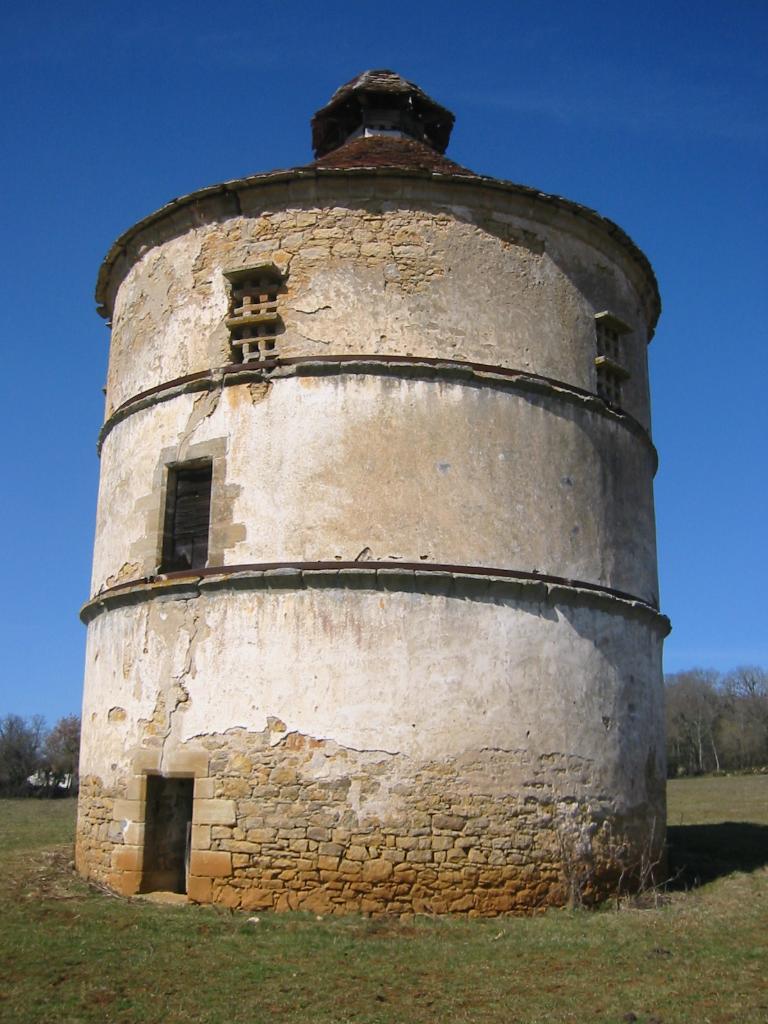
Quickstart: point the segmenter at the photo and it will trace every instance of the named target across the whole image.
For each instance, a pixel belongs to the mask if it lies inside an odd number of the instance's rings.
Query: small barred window
[[[630,328],[611,313],[605,311],[595,315],[596,341],[596,355],[595,359],[597,392],[601,399],[612,406],[622,406],[622,386],[630,375],[622,364],[623,355],[622,348],[622,337],[630,332]]]
[[[283,286],[283,276],[273,263],[263,263],[252,267],[225,272],[231,288],[229,314],[226,324],[230,332],[230,341],[235,361],[244,362],[273,360],[277,358],[277,337],[283,326],[278,310],[278,298]]]

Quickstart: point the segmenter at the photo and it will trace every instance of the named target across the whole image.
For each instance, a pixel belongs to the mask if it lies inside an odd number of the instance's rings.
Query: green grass
[[[768,775],[731,775],[679,779],[668,782],[668,823],[672,826],[696,825],[721,822],[725,820],[749,822],[768,825]]]
[[[751,871],[768,865],[768,774],[679,779],[668,783],[668,822],[667,839],[670,856],[670,868],[688,886],[710,881],[742,870]]]
[[[763,861],[753,871],[719,870],[714,880],[692,891],[675,893],[667,904],[652,910],[554,911],[532,919],[419,919],[404,923],[350,917],[318,920],[311,915],[258,915],[259,921],[213,908],[162,906],[110,897],[78,881],[68,868],[74,809],[70,802],[0,801],[0,1021],[18,1024],[111,1024],[267,1024],[381,1024],[385,1022],[515,1024],[589,1021],[618,1024],[634,1013],[639,1023],[765,1024],[768,1019],[768,841],[768,779],[755,778],[678,780],[670,784],[670,820],[677,830],[678,850],[696,853],[696,828],[715,828],[736,817],[763,832]],[[737,851],[729,850],[723,859],[738,862]]]

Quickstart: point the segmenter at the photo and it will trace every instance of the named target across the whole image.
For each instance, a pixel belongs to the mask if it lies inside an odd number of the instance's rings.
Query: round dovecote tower
[[[371,71],[342,87],[313,119],[314,163],[213,186],[172,202],[127,231],[108,252],[96,295],[112,329],[91,599],[82,611],[88,630],[77,854],[78,870],[124,894],[167,888],[233,907],[335,911],[497,913],[601,895],[619,872],[659,855],[664,819],[661,645],[669,623],[658,611],[646,349],[659,313],[658,290],[648,261],[617,226],[573,202],[472,173],[444,157],[454,116],[392,71]]]

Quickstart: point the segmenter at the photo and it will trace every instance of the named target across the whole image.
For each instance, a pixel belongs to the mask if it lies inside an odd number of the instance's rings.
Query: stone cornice
[[[118,423],[135,413],[180,395],[261,381],[275,382],[294,377],[335,376],[345,374],[371,375],[446,382],[502,390],[533,393],[554,397],[588,409],[617,423],[639,438],[651,451],[655,473],[658,462],[656,450],[646,429],[629,414],[612,408],[595,394],[562,381],[506,367],[436,358],[383,355],[330,355],[279,359],[274,361],[233,364],[192,374],[163,383],[136,395],[124,402],[107,418],[100,431],[97,446],[99,453],[107,436]]]
[[[281,562],[212,567],[201,570],[171,573],[127,581],[102,591],[83,606],[79,617],[87,624],[104,611],[157,598],[189,600],[220,590],[299,590],[319,588],[394,591],[487,601],[509,599],[551,605],[594,606],[610,612],[642,619],[666,637],[671,628],[669,621],[654,605],[625,592],[581,581],[510,569],[439,564],[371,561],[363,562],[332,561],[328,562]]]

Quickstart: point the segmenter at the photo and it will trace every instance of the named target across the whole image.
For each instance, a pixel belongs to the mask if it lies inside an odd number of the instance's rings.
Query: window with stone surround
[[[623,365],[622,337],[630,332],[631,328],[607,310],[595,315],[596,347],[595,365],[596,369],[597,393],[607,404],[619,407],[622,403],[622,386],[629,377],[629,373]]]
[[[247,267],[223,272],[230,285],[230,305],[226,325],[230,332],[230,341],[234,362],[268,361],[277,358],[277,337],[283,326],[278,310],[278,297],[283,287],[283,276],[278,268],[271,262],[264,262]]]
[[[204,568],[207,564],[211,513],[212,465],[211,460],[197,460],[193,462],[178,464],[168,468],[162,554],[160,572],[170,572]]]

